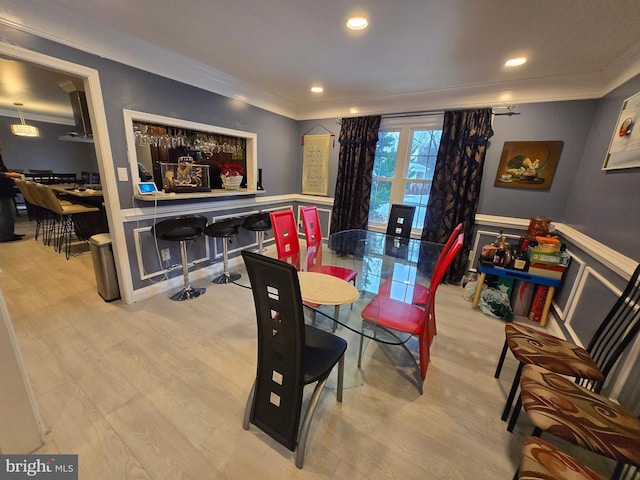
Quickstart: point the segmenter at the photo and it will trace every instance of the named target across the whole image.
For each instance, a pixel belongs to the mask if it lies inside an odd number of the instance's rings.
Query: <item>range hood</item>
[[[93,143],[92,129],[85,92],[77,87],[72,81],[67,81],[59,84],[69,95],[74,117],[75,125],[75,130],[68,132],[64,135],[60,136],[58,140],[89,143]]]

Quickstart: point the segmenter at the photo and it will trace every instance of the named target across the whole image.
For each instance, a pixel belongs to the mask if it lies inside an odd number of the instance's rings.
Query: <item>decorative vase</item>
[[[224,175],[220,177],[223,185],[226,190],[238,190],[243,179],[243,175],[229,176],[224,176]]]

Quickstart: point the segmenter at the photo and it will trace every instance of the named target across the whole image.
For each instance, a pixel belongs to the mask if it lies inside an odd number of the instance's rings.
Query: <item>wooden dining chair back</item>
[[[338,364],[337,401],[342,402],[344,358],[347,343],[344,339],[305,324],[299,281],[296,268],[290,264],[258,254],[244,250],[242,254],[251,284],[256,312],[258,337],[256,377],[245,408],[243,427],[246,431],[251,423],[291,451],[296,453],[296,466],[302,469],[309,428],[322,390],[333,368]],[[303,390],[305,385],[315,383],[315,388],[308,402],[302,426],[300,422],[303,403]]]
[[[399,342],[412,360],[418,373],[417,378],[417,387],[422,395],[422,385],[425,378],[430,357],[429,350],[434,334],[434,320],[431,313],[435,311],[432,306],[435,302],[437,287],[451,263],[461,249],[464,242],[464,234],[460,232],[437,271],[433,272],[428,305],[423,309],[411,303],[407,303],[393,298],[383,293],[376,295],[362,311],[362,329],[368,328],[374,331],[382,330],[389,335],[394,335],[393,331],[418,337],[419,349],[417,362],[406,343]],[[361,366],[363,343],[363,335],[361,335],[358,359],[358,366]]]
[[[293,211],[289,209],[270,212],[270,216],[276,247],[278,259],[295,266],[300,271],[300,247],[296,222]]]
[[[391,206],[388,223],[387,222],[386,234],[403,238],[410,238],[412,225],[415,212],[415,206],[396,204],[392,204]]]
[[[507,350],[510,350],[519,363],[514,380],[503,411],[502,420],[507,420],[517,392],[521,373],[524,365],[531,364],[539,366],[560,374],[575,377],[578,383],[596,392],[600,392],[606,379],[625,350],[636,338],[640,329],[640,265],[639,263],[624,290],[595,332],[586,349],[571,342],[524,325],[509,323],[505,326],[505,341],[495,374],[495,378],[499,378]],[[513,412],[508,428],[511,432],[515,424],[519,411],[519,404]]]

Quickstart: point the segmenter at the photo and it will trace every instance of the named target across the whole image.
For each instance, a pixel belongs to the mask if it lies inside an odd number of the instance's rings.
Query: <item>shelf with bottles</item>
[[[223,189],[220,173],[221,165],[232,163],[241,166],[245,173],[240,188],[253,193],[262,189],[258,182],[259,178],[257,164],[257,135],[253,133],[230,129],[147,113],[124,110],[125,125],[128,125],[127,142],[132,173],[134,184],[139,174],[139,163],[147,167],[159,189],[163,188],[163,175],[161,163],[178,163],[178,158],[190,156],[194,164],[208,166],[209,174],[208,183],[212,191]]]

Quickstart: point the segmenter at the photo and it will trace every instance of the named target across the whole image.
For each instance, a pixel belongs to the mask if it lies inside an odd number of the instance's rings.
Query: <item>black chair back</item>
[[[303,308],[296,268],[284,262],[247,251],[241,251],[252,287],[257,318],[258,334],[258,349],[257,370],[253,405],[250,417],[251,422],[274,439],[292,451],[296,448],[298,430],[303,396],[304,380],[304,364],[305,328]]]
[[[412,225],[415,212],[415,206],[392,204],[386,231],[385,234],[403,238],[410,238]]]
[[[640,328],[640,263],[636,268],[624,291],[605,318],[592,338],[587,349],[590,354],[603,373],[605,379],[627,347],[636,337]],[[598,393],[602,390],[603,381],[591,388]],[[582,378],[579,383],[588,388],[590,381]]]

